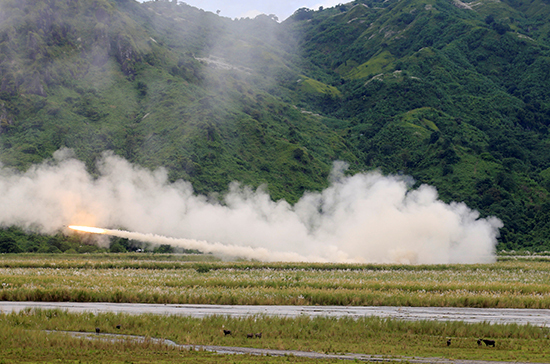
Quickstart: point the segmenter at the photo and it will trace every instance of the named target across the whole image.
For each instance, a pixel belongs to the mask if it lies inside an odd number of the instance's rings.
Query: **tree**
[[[7,237],[1,237],[0,240],[0,253],[18,253],[22,252],[21,248],[17,245],[17,243],[13,238]]]
[[[297,10],[296,11],[293,16],[293,18],[300,21],[301,20],[307,20],[312,18],[314,11],[310,9],[304,7]]]
[[[506,33],[507,31],[511,31],[511,29],[507,24],[497,23],[496,22],[492,24],[492,28],[500,35],[502,35]]]
[[[174,251],[173,247],[172,246],[167,244],[163,244],[156,248],[155,248],[153,252],[155,253],[164,254],[173,253]]]
[[[121,244],[117,241],[110,245],[110,252],[115,253],[122,253],[127,252],[126,248]]]

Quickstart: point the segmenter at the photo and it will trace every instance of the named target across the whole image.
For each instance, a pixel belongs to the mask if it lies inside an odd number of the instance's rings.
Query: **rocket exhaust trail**
[[[89,227],[85,226],[69,225],[68,228],[78,231],[91,233],[100,234],[106,234],[106,230],[101,228]]]
[[[264,248],[257,248],[217,243],[212,243],[205,241],[190,239],[178,238],[174,238],[153,234],[148,234],[112,229],[107,229],[92,227],[70,225],[69,228],[77,231],[114,236],[127,239],[148,242],[156,244],[166,244],[192,250],[198,250],[204,253],[210,253],[243,258],[262,261],[311,262],[326,262],[326,259],[316,256],[303,256],[299,254],[291,252],[274,252]]]

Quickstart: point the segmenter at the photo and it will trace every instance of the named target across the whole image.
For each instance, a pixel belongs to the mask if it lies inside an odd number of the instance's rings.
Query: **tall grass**
[[[41,336],[40,330],[63,330],[93,332],[97,326],[104,332],[145,336],[169,339],[179,344],[257,347],[284,350],[298,350],[331,353],[360,353],[372,355],[442,357],[461,359],[478,359],[532,361],[543,361],[550,353],[549,329],[526,325],[510,325],[470,324],[459,322],[442,322],[424,321],[412,322],[372,317],[355,319],[347,318],[308,317],[288,318],[257,315],[253,317],[239,318],[212,316],[201,319],[179,316],[108,314],[95,315],[90,313],[72,314],[58,310],[29,310],[18,313],[0,314],[0,339],[9,343],[0,342],[0,348],[18,345],[28,346],[32,345],[49,346],[47,339]],[[497,341],[496,348],[478,347],[477,338],[490,338]],[[149,350],[170,352],[175,349],[157,347],[151,343],[139,349],[143,352]],[[108,344],[83,343],[84,347],[100,350],[111,350]],[[31,335],[28,342],[20,343],[14,335]],[[248,339],[246,334],[262,332],[262,339]],[[121,351],[132,348],[133,344],[127,342],[122,345]],[[230,329],[233,335],[225,336],[221,329]],[[77,342],[72,341],[66,346],[79,348]],[[448,338],[452,338],[452,345],[448,348],[446,344]]]
[[[7,325],[0,321],[0,363],[7,363],[109,363],[161,363],[165,364],[198,363],[222,363],[247,364],[258,363],[269,364],[293,362],[298,363],[344,363],[344,361],[328,360],[319,360],[291,357],[271,357],[248,355],[222,355],[204,351],[184,350],[146,340],[141,342],[121,339],[113,341],[79,339],[60,333],[47,333],[43,331],[33,331]]]
[[[102,258],[66,260],[61,257],[34,260],[3,257],[0,262],[5,267],[0,269],[0,300],[159,303],[278,305],[364,305],[481,307],[550,308],[550,262],[502,262],[485,265],[455,265],[433,266],[300,264],[277,263],[269,264],[245,262],[190,262],[116,259],[112,255]]]

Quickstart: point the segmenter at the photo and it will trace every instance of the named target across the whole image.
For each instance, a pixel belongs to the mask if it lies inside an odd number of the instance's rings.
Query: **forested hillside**
[[[350,163],[349,173],[373,169],[412,176],[418,185],[425,183],[436,186],[443,201],[462,201],[485,216],[494,215],[504,221],[498,249],[550,249],[550,141],[547,128],[550,121],[550,2],[539,0],[472,1],[446,0],[355,1],[323,10],[298,9],[292,17],[280,23],[272,16],[232,20],[176,2],[156,1],[141,3],[131,0],[0,0],[0,160],[4,166],[23,170],[52,156],[59,148],[71,148],[93,173],[102,151],[109,150],[133,163],[150,168],[166,167],[170,180],[187,179],[200,195],[226,191],[233,180],[255,187],[265,183],[272,198],[295,202],[305,192],[326,188],[332,163],[338,159]],[[26,237],[13,229],[2,232],[20,242]]]
[[[371,168],[382,168],[385,172],[411,174],[418,182],[436,185],[444,201],[463,201],[487,215],[497,215],[506,224],[501,231],[502,248],[547,248],[549,171],[548,126],[550,111],[549,5],[544,2],[506,2],[478,1],[467,3],[456,1],[419,1],[375,2],[361,1],[318,12],[300,10],[290,21],[292,29],[301,29],[300,47],[311,62],[336,75],[335,81],[344,97],[331,105],[323,104],[325,112],[349,123],[340,129],[359,151],[360,158]]]

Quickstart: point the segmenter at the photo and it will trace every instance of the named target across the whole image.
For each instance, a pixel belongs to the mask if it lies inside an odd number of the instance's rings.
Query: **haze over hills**
[[[550,3],[546,1],[494,1],[422,0],[356,1],[317,11],[301,8],[281,24],[264,14],[253,20],[231,20],[186,5],[165,1],[139,3],[132,0],[62,0],[22,1],[0,0],[0,159],[5,167],[25,170],[55,155],[65,161],[68,147],[95,176],[101,176],[107,163],[97,164],[106,150],[136,165],[147,168],[166,167],[167,183],[182,179],[191,183],[196,194],[225,193],[233,180],[254,188],[264,184],[271,199],[297,203],[305,192],[327,189],[335,160],[348,163],[348,176],[377,168],[384,174],[413,177],[415,188],[425,183],[436,187],[443,202],[456,201],[502,221],[498,249],[548,250],[549,245],[550,148],[548,134],[550,111]],[[16,225],[31,229],[32,225],[5,218],[2,226]]]

